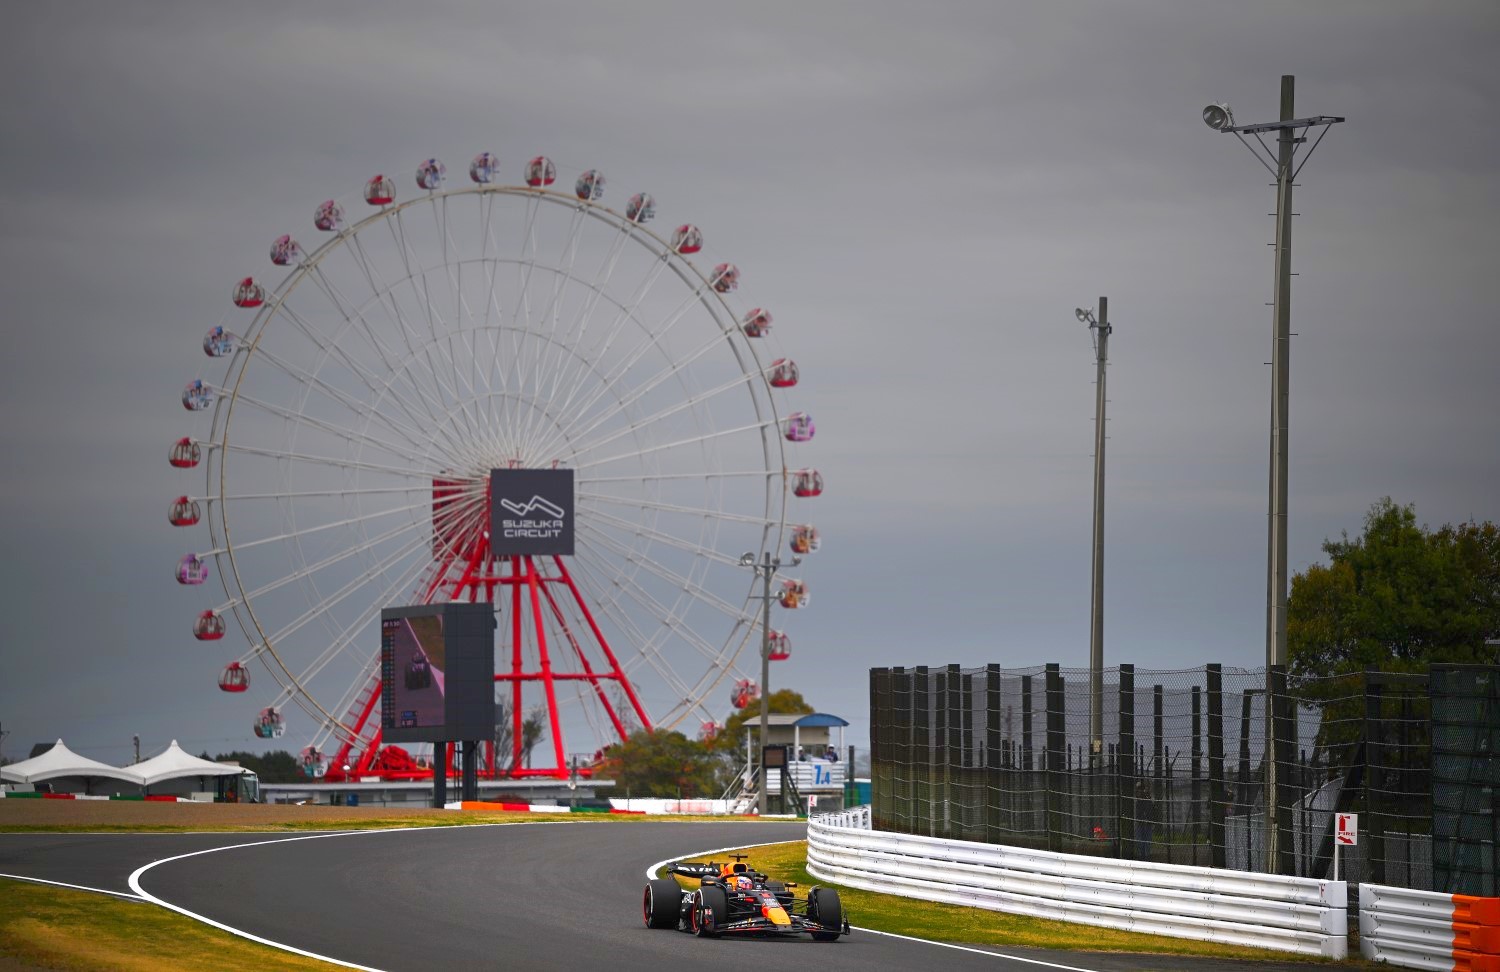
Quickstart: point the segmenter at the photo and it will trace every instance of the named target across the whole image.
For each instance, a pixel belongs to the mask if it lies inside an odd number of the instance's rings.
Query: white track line
[[[373,967],[356,964],[261,937],[188,910],[152,895],[141,886],[140,879],[145,872],[159,865],[209,853],[295,841],[389,833],[417,832],[465,827],[493,827],[526,825],[521,823],[499,823],[493,824],[448,825],[439,827],[396,828],[377,830],[346,831],[289,837],[209,848],[154,861],[139,868],[130,875],[128,882],[131,887],[142,899],[237,936],[281,950],[348,968],[372,972],[383,972]]]
[[[129,900],[143,901],[146,900],[136,895],[104,889],[48,880],[26,876],[0,873],[0,878],[15,880],[25,882],[42,884],[119,897]]]

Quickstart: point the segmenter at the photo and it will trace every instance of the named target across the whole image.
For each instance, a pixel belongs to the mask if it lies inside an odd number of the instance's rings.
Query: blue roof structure
[[[830,727],[835,726],[844,727],[850,725],[847,721],[837,716],[825,713],[813,713],[799,718],[792,724],[798,727]]]

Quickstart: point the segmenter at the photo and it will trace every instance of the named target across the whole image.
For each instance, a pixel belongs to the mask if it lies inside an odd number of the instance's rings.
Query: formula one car
[[[684,890],[672,876],[648,881],[643,898],[643,918],[647,928],[673,928],[688,931],[702,938],[724,935],[783,936],[810,934],[815,941],[832,942],[851,932],[837,893],[833,888],[813,887],[802,900],[793,893],[795,883],[772,880],[744,864],[745,855],[729,855],[734,863],[677,863],[666,868],[668,874],[681,875],[697,881],[697,887]]]

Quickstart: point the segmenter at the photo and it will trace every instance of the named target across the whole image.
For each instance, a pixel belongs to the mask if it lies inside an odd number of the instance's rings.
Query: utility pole
[[[1097,321],[1092,311],[1079,307],[1075,312],[1079,320],[1087,324],[1094,338],[1096,354],[1096,390],[1095,445],[1090,650],[1090,751],[1093,758],[1101,757],[1103,750],[1103,629],[1105,464],[1108,340],[1113,328],[1109,325],[1107,297],[1100,296]]]
[[[778,557],[774,559],[769,550],[763,552],[761,560],[758,564],[752,552],[744,553],[739,561],[741,566],[754,570],[763,582],[761,623],[762,629],[760,698],[760,780],[758,788],[758,814],[764,817],[768,812],[767,774],[765,764],[765,748],[768,737],[769,717],[769,686],[771,587],[772,579],[783,563]],[[791,566],[800,564],[801,558],[793,555]],[[788,772],[789,768],[784,767],[782,772]]]
[[[1276,179],[1273,310],[1272,385],[1270,448],[1266,614],[1266,755],[1267,871],[1276,872],[1282,836],[1278,824],[1280,762],[1291,752],[1291,740],[1278,740],[1275,730],[1278,703],[1277,674],[1287,663],[1286,621],[1287,613],[1287,540],[1291,247],[1292,191],[1297,175],[1332,125],[1345,121],[1344,117],[1323,115],[1295,118],[1294,75],[1281,77],[1279,121],[1236,126],[1229,106],[1218,102],[1203,108],[1203,120],[1213,129],[1234,134]],[[1295,157],[1313,127],[1321,131],[1299,163]],[[1261,136],[1277,131],[1277,149],[1273,155]],[[1266,159],[1245,139],[1251,134],[1265,153]]]

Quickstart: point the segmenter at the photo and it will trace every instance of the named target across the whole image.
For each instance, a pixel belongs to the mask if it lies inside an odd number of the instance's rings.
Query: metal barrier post
[[[1045,672],[1047,745],[1046,766],[1047,845],[1053,851],[1060,850],[1063,832],[1062,811],[1063,760],[1066,741],[1063,683],[1059,663],[1048,663]]]
[[[1208,703],[1209,793],[1209,840],[1211,848],[1211,867],[1225,868],[1225,798],[1222,665],[1215,663],[1206,666]]]

